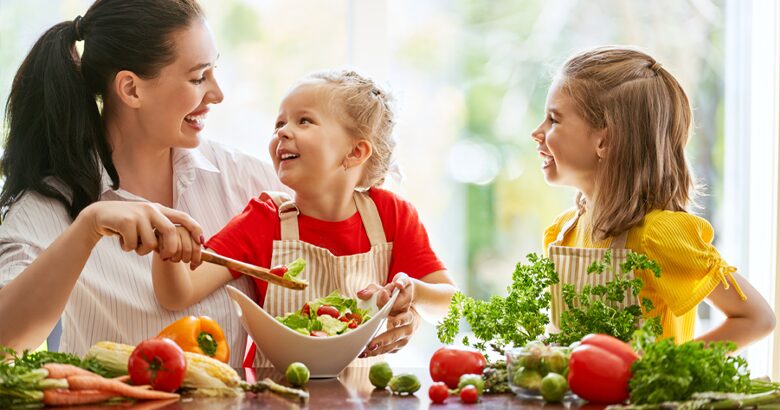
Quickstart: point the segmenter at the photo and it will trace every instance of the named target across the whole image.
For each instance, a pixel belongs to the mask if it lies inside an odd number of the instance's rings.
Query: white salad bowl
[[[277,370],[283,373],[292,362],[302,362],[308,367],[312,378],[334,378],[361,353],[385,321],[398,294],[396,289],[389,300],[380,310],[376,305],[376,293],[370,301],[358,300],[359,306],[371,312],[371,318],[353,330],[340,335],[324,337],[314,337],[300,333],[286,326],[264,310],[240,290],[230,286],[226,286],[243,326],[259,348]]]

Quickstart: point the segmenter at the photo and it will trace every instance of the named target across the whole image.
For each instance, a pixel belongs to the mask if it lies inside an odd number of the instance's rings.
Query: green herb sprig
[[[546,341],[567,345],[572,343],[591,333],[608,334],[624,341],[629,341],[645,315],[654,308],[650,299],[642,298],[641,305],[630,305],[623,308],[617,306],[624,301],[628,293],[638,296],[643,286],[642,280],[638,278],[631,279],[627,273],[637,270],[650,270],[656,278],[661,276],[661,270],[656,261],[649,259],[646,255],[629,252],[626,261],[621,264],[619,272],[613,272],[614,278],[603,285],[585,286],[577,293],[573,284],[564,284],[561,288],[562,297],[568,309],[561,314],[559,333],[551,335]],[[588,274],[602,274],[612,271],[612,251],[607,250],[601,261],[594,261],[587,269]],[[659,317],[649,318],[650,326],[647,331],[661,335],[661,326]]]
[[[478,341],[473,343],[465,336],[462,344],[485,351],[488,343],[494,350],[501,352],[510,345],[521,346],[543,334],[549,321],[547,314],[550,306],[551,296],[548,289],[552,285],[558,283],[559,279],[551,260],[532,253],[527,256],[528,264],[518,263],[512,276],[512,283],[507,289],[507,297],[493,296],[488,301],[476,300],[459,292],[453,296],[448,314],[437,326],[437,333],[440,341],[447,344],[452,344],[459,331],[461,318],[465,318]]]
[[[668,338],[654,343],[646,343],[643,347],[644,355],[632,365],[633,375],[629,383],[631,404],[657,404],[670,401],[680,401],[689,400],[696,393],[705,392],[750,393],[752,388],[747,362],[743,357],[727,355],[736,349],[736,344],[729,342],[713,342],[705,346],[704,342],[692,341],[676,345],[673,339]]]

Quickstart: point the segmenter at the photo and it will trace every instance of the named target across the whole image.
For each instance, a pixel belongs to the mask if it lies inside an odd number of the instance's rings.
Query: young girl
[[[272,193],[265,193],[249,203],[245,210],[206,243],[205,247],[232,258],[265,267],[284,264],[302,256],[308,263],[304,275],[310,284],[305,291],[293,291],[256,280],[260,306],[273,315],[282,315],[301,308],[306,302],[327,295],[335,289],[352,297],[369,298],[373,292],[381,291],[380,304],[394,287],[402,289],[388,319],[388,331],[370,342],[362,357],[395,351],[405,345],[418,323],[415,310],[433,320],[443,315],[456,288],[450,276],[429,245],[427,234],[413,206],[389,192],[379,188],[388,170],[394,144],[391,135],[394,121],[387,94],[370,80],[350,71],[311,74],[293,88],[282,101],[269,151],[280,180],[295,191],[295,200]],[[200,300],[239,275],[223,267],[209,264],[197,266],[200,259],[198,244],[191,242],[186,231],[182,230],[179,254],[191,255],[193,262],[190,267],[155,257],[153,268],[155,291],[161,304],[169,309],[182,309]],[[253,346],[245,363],[251,367]]]
[[[628,250],[646,255],[660,264],[663,273],[659,279],[647,272],[635,272],[645,283],[639,297],[649,298],[655,306],[651,316],[660,314],[664,337],[674,337],[677,342],[692,340],[694,331],[695,307],[705,298],[728,317],[723,324],[698,338],[704,341],[730,340],[742,347],[770,333],[775,325],[774,314],[760,294],[722,258],[712,244],[714,233],[709,222],[685,211],[695,191],[684,150],[691,130],[692,114],[686,94],[672,75],[649,55],[631,49],[604,46],[578,54],[567,61],[550,88],[546,104],[546,119],[531,133],[543,162],[542,169],[547,183],[574,187],[579,190],[575,208],[560,215],[544,233],[544,245],[557,268],[563,284],[599,280],[597,275],[588,276],[584,271],[590,261],[601,257],[605,248],[612,248],[617,259],[624,258]],[[557,323],[562,306],[559,287],[553,290],[553,323]]]

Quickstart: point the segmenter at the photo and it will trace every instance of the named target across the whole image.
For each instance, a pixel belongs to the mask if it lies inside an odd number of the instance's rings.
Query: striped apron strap
[[[375,204],[367,192],[360,192],[356,191],[354,195],[355,202],[371,245],[372,247],[381,244],[386,243],[387,241],[381,220],[377,208]]]
[[[272,199],[278,208],[278,212],[280,219],[281,239],[282,241],[299,239],[299,230],[297,217],[300,213],[294,201],[288,194],[281,192],[273,192],[270,191],[261,193],[261,200]]]

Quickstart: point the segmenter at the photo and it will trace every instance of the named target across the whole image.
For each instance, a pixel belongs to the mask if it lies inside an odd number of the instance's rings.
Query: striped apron
[[[625,248],[628,230],[613,238],[609,248],[580,248],[561,246],[566,234],[577,224],[580,214],[578,211],[570,220],[566,222],[554,242],[549,245],[548,254],[559,276],[560,282],[550,288],[552,298],[551,307],[551,323],[550,332],[557,332],[560,326],[560,318],[563,311],[568,309],[562,297],[562,284],[573,284],[576,291],[580,292],[585,285],[605,285],[607,281],[612,280],[614,276],[613,272],[619,272],[620,266],[625,261],[630,250]],[[588,274],[587,269],[589,265],[595,261],[601,261],[604,255],[608,250],[612,250],[612,271],[606,271],[600,274],[596,273]],[[638,298],[629,292],[629,296],[617,307],[623,307],[634,304],[638,304]],[[634,278],[634,271],[627,273],[628,278]]]
[[[281,240],[273,242],[271,266],[275,266],[289,263],[298,258],[303,258],[306,262],[306,268],[301,276],[310,283],[304,291],[292,290],[279,286],[268,286],[263,309],[273,316],[283,316],[288,313],[299,310],[305,303],[326,296],[335,290],[348,297],[357,299],[357,292],[372,284],[382,286],[387,283],[393,244],[387,242],[381,220],[376,206],[368,193],[355,191],[354,196],[355,203],[370,242],[371,247],[368,252],[354,255],[336,256],[326,249],[299,240],[298,216],[300,212],[293,200],[284,193],[264,192],[261,196],[262,200],[272,199],[278,208],[281,225]],[[257,349],[256,345],[252,343],[244,363],[245,367],[271,367],[272,365]],[[369,366],[378,361],[376,357],[357,359],[349,366]]]

